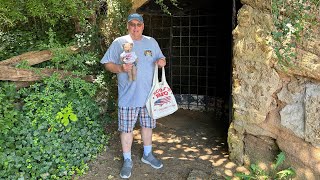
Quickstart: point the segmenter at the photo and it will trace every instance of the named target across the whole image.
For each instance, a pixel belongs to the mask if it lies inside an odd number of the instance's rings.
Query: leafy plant
[[[296,50],[297,46],[301,41],[301,37],[308,38],[313,34],[309,31],[314,28],[318,21],[316,17],[317,15],[319,4],[319,0],[302,0],[298,1],[282,0],[272,0],[271,8],[275,29],[272,33],[273,41],[271,44],[273,48],[278,59],[279,64],[284,68],[294,65],[293,59],[296,59]]]
[[[14,125],[16,121],[18,121],[20,115],[19,111],[15,106],[15,99],[19,96],[15,89],[15,87],[13,84],[6,82],[0,82],[0,87],[1,85],[0,92],[0,136],[6,135],[9,131]],[[2,143],[0,139],[0,144]]]
[[[155,0],[155,3],[159,5],[163,12],[169,15],[172,15],[170,11],[168,6],[164,3],[164,0]],[[174,6],[178,8],[179,8],[178,5],[178,0],[170,0],[170,3]]]
[[[275,161],[271,166],[271,170],[268,172],[260,168],[259,166],[255,164],[251,164],[250,167],[250,174],[240,173],[236,173],[235,175],[243,180],[251,180],[255,179],[264,180],[284,180],[293,178],[295,175],[296,174],[294,169],[290,167],[286,169],[282,170],[279,170],[279,168],[283,163],[285,159],[285,155],[284,152],[280,152],[277,156],[276,160]]]
[[[98,82],[90,83],[78,78],[70,78],[62,79],[56,74],[35,83],[28,87],[17,90],[11,83],[1,82],[0,99],[0,179],[72,179],[74,174],[83,175],[88,169],[87,163],[97,157],[97,153],[103,150],[108,140],[108,136],[104,131],[106,121],[110,121],[109,110],[116,110],[116,89],[114,76],[104,72],[100,63],[100,54],[103,50],[94,49],[97,44],[103,44],[99,41],[98,28],[94,23],[90,24],[88,20],[100,10],[97,4],[107,2],[108,15],[100,14],[102,19],[108,19],[110,31],[106,39],[112,39],[116,36],[126,34],[126,19],[132,5],[130,0],[123,0],[113,1],[109,0],[95,1],[54,0],[44,1],[35,0],[25,1],[12,1],[0,0],[0,61],[29,51],[48,49],[53,51],[53,59],[30,67],[26,61],[21,62],[17,67],[34,69],[45,68],[53,68],[71,71],[78,75],[98,74],[98,77],[104,76],[99,83],[103,81],[106,92],[102,97],[109,97],[112,102],[102,102],[108,105],[108,112],[101,115],[100,108],[95,100],[98,89]],[[58,49],[75,44],[81,49],[80,54],[68,54]],[[81,24],[80,28],[76,27]]]
[[[129,14],[129,12],[132,7],[132,1],[128,0],[119,0],[115,1],[111,0],[107,0],[108,7],[107,14],[106,14],[108,18],[104,19],[102,19],[100,23],[101,31],[102,35],[104,36],[104,40],[107,48],[108,47],[109,47],[114,39],[119,36],[124,35],[128,32],[126,27],[127,22],[127,18]],[[106,49],[102,51],[104,52]]]
[[[61,108],[61,111],[57,113],[56,118],[59,122],[63,124],[65,127],[68,126],[70,121],[73,121],[74,122],[78,120],[77,116],[73,112],[72,105],[73,104],[69,102],[67,106],[65,108]],[[71,128],[69,128],[68,127],[67,132],[69,132]]]
[[[47,23],[53,26],[58,25],[59,21],[68,22],[74,19],[85,20],[85,18],[90,16],[94,11],[89,7],[96,7],[91,5],[91,3],[97,3],[94,1],[85,1],[63,0],[54,0],[42,1],[38,0],[20,1],[14,1],[0,0],[0,17],[1,19],[0,24],[1,30],[7,30],[15,26],[20,25],[29,25],[33,27],[43,23]]]
[[[93,98],[96,93],[97,88],[95,84],[86,82],[81,79],[73,78],[61,79],[55,74],[27,88],[22,88],[17,92],[14,86],[4,83],[1,89],[0,94],[1,99],[5,104],[1,103],[0,110],[13,114],[9,117],[3,120],[5,126],[1,126],[0,137],[0,179],[71,179],[74,174],[80,175],[88,170],[88,161],[96,158],[98,153],[102,151],[109,137],[104,133],[103,122],[100,118],[99,108]],[[16,102],[20,102],[19,105],[11,106]]]

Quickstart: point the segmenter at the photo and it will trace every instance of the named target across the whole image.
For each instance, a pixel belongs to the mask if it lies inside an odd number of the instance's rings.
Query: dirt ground
[[[213,113],[194,111],[180,109],[172,115],[157,120],[157,127],[154,131],[153,138],[153,154],[162,160],[164,167],[157,170],[141,162],[141,156],[143,152],[143,147],[140,135],[139,126],[134,129],[134,138],[132,150],[133,167],[132,174],[130,178],[132,180],[186,180],[214,180],[226,179],[230,177],[234,180],[234,173],[239,171],[244,172],[246,168],[239,167],[228,159],[228,151],[226,139],[227,137],[227,123],[214,119]],[[113,135],[107,148],[106,152],[101,153],[94,162],[89,164],[90,170],[84,175],[74,179],[85,180],[104,180],[111,179],[115,180],[120,179],[119,173],[122,165],[122,155],[119,134],[116,130],[116,125],[107,128]]]

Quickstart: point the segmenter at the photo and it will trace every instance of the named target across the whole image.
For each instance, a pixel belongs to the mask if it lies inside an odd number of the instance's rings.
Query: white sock
[[[152,145],[147,145],[149,146],[144,146],[144,155],[148,156],[147,155],[152,151]]]
[[[124,160],[127,159],[132,160],[131,157],[131,151],[129,152],[123,153]]]

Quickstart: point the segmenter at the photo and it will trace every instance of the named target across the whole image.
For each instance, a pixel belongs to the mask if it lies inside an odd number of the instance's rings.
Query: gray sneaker
[[[158,169],[162,168],[163,166],[162,162],[155,157],[154,157],[152,153],[149,153],[146,157],[143,153],[143,158],[142,156],[141,161],[152,166],[153,168]]]
[[[126,179],[130,177],[131,175],[132,166],[133,166],[132,160],[128,159],[125,159],[121,170],[120,173],[120,177]]]

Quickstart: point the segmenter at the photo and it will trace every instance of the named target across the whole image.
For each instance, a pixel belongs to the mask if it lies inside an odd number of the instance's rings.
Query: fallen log
[[[10,58],[2,61],[0,61],[0,65],[5,66],[14,66],[23,61],[27,61],[30,66],[44,62],[49,60],[52,59],[53,55],[53,54],[52,50],[45,50],[41,51],[32,51],[16,56]],[[64,49],[68,52],[72,54],[78,52],[78,48],[71,46],[71,47]]]
[[[16,56],[13,57],[3,61],[0,61],[0,65],[9,66],[14,66],[21,62],[25,60],[28,61],[28,65],[32,65],[41,63],[42,62],[50,60],[52,57],[52,52],[49,50],[45,50],[43,51],[33,51],[29,52]]]
[[[21,81],[26,82],[24,81],[30,82],[37,81],[50,76],[54,74],[52,73],[57,73],[59,74],[59,78],[63,78],[71,76],[72,77],[78,77],[84,80],[89,82],[93,82],[95,78],[94,76],[90,75],[85,76],[83,77],[77,76],[68,71],[53,69],[42,68],[34,69],[23,69],[7,66],[1,66],[0,64],[0,80],[9,81]]]

